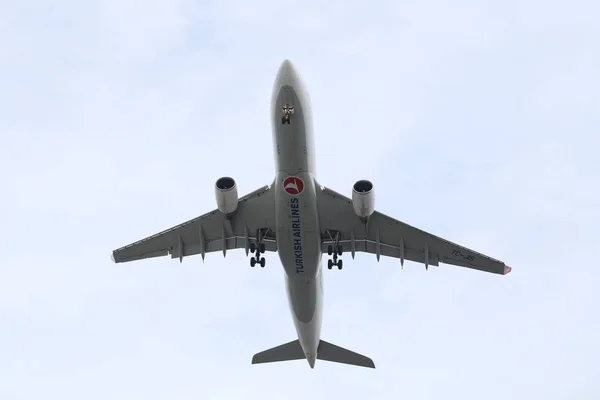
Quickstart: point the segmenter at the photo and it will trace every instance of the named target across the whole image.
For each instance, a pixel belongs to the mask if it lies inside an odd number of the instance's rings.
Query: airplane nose
[[[288,58],[287,58],[281,62],[281,68],[288,68],[292,67],[293,63],[291,62],[293,61]]]
[[[299,79],[299,74],[298,74],[294,64],[291,60],[285,59],[281,64],[277,76],[276,83],[276,87],[280,88],[283,86],[290,86],[294,87],[298,83]]]
[[[295,68],[293,62],[289,59],[284,59],[280,66],[279,71],[280,69],[280,73],[285,75],[288,74],[294,74],[295,72]]]

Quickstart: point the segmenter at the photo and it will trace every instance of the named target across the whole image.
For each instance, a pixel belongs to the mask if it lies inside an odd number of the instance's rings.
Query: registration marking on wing
[[[475,258],[475,256],[471,254],[463,254],[460,250],[456,249],[455,249],[451,251],[451,256],[458,257],[462,258],[462,259],[470,262],[474,262]]]

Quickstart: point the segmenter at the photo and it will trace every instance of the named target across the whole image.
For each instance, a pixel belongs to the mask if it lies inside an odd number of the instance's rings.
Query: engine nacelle
[[[217,205],[219,211],[226,215],[233,213],[237,209],[239,200],[238,196],[237,187],[234,179],[230,177],[222,177],[217,180],[215,186],[215,190]]]
[[[352,198],[353,208],[356,215],[362,218],[368,218],[373,214],[374,210],[374,195],[373,186],[372,182],[365,180],[359,180],[354,184],[352,194]]]

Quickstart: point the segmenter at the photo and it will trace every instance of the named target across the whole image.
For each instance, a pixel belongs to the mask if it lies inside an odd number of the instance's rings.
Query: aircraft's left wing
[[[351,252],[353,258],[356,252],[365,252],[375,254],[378,260],[381,255],[400,259],[403,265],[405,259],[424,264],[426,268],[430,265],[438,266],[440,262],[497,274],[507,274],[512,270],[503,262],[454,243],[399,221],[376,211],[370,216],[366,225],[355,213],[352,204],[352,200],[330,189],[320,186],[317,191],[317,196],[321,229],[325,232],[322,238],[322,251],[327,254],[330,246],[335,247],[336,243],[341,246],[343,252]]]
[[[206,253],[222,251],[224,256],[229,249],[245,249],[247,255],[251,245],[256,246],[259,240],[263,243],[265,251],[276,251],[274,204],[273,188],[269,184],[239,199],[237,210],[228,218],[217,209],[201,216],[113,251],[112,256],[114,262],[119,263],[169,255],[173,258],[181,258],[201,253],[203,260]]]

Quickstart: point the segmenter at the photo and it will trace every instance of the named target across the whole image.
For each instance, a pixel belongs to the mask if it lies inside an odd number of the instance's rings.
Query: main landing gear
[[[339,243],[339,232],[334,232],[328,231],[328,236],[329,234],[331,240],[334,241],[334,245],[328,245],[328,255],[331,256],[333,255],[333,259],[328,259],[328,269],[332,269],[336,265],[340,271],[343,267],[343,260],[337,258],[343,254],[342,246]]]
[[[250,266],[254,268],[257,263],[263,268],[265,267],[265,258],[260,256],[260,255],[265,253],[266,250],[265,243],[262,242],[267,232],[263,232],[260,230],[258,230],[257,235],[258,240],[258,244],[253,242],[250,245],[250,252],[256,256],[251,257],[250,262]]]
[[[328,254],[330,257],[333,253],[333,259],[329,259],[328,262],[328,269],[332,269],[334,267],[332,266],[337,266],[340,271],[343,267],[343,260],[339,259],[338,258],[338,254],[340,257],[343,253],[341,245],[337,245],[335,249],[336,250],[334,253],[334,248],[331,244],[328,247]]]

